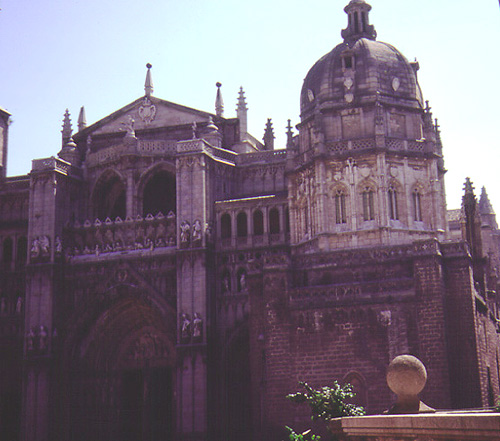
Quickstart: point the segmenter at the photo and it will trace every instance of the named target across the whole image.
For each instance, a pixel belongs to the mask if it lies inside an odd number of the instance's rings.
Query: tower
[[[293,244],[311,242],[312,247],[321,250],[382,244],[407,243],[417,239],[435,237],[441,239],[445,238],[446,226],[442,159],[429,107],[425,105],[417,78],[418,64],[409,62],[394,46],[377,41],[374,26],[369,24],[369,13],[371,6],[362,0],[352,0],[345,8],[348,18],[348,27],[342,31],[343,41],[311,68],[304,81],[301,94],[301,121],[298,126],[300,147],[295,157],[295,166],[289,177],[289,188]]]

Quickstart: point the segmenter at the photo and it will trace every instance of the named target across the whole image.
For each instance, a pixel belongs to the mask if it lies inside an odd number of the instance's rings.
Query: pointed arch
[[[144,217],[150,214],[155,216],[160,212],[166,215],[171,212],[176,213],[176,184],[175,165],[166,162],[162,162],[151,167],[142,174],[137,190],[138,210]]]
[[[126,182],[122,175],[117,171],[113,169],[107,169],[97,179],[91,194],[91,198],[94,218],[104,220],[107,218],[114,220],[117,216],[125,220],[126,214]]]
[[[375,183],[370,180],[363,180],[358,186],[358,192],[360,196],[360,205],[361,221],[371,221],[375,220],[376,208],[375,200],[376,198],[377,187]]]

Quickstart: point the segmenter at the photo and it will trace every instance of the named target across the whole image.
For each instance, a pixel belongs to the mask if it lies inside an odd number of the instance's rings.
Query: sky
[[[145,63],[151,63],[155,97],[213,113],[217,82],[221,81],[226,117],[234,117],[239,87],[244,86],[249,110],[249,130],[256,138],[262,138],[267,117],[272,119],[276,137],[275,148],[284,148],[287,119],[294,125],[299,122],[299,98],[303,79],[314,62],[341,42],[340,32],[348,23],[343,9],[349,0],[133,0],[0,0],[0,106],[13,115],[9,135],[8,176],[26,174],[31,170],[31,159],[55,156],[61,148],[61,128],[64,111],[69,108],[75,129],[80,107],[85,106],[89,125],[144,95]],[[478,196],[485,185],[500,222],[500,110],[499,74],[500,70],[500,9],[497,0],[371,0],[370,21],[378,32],[377,39],[394,45],[410,60],[417,58],[420,64],[419,83],[441,127],[445,159],[448,208],[460,208],[464,178],[471,177]]]

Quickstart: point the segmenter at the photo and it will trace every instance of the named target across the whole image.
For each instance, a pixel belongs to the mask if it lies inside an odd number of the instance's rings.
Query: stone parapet
[[[500,440],[500,413],[484,412],[452,412],[446,413],[407,415],[385,415],[354,417],[334,418],[329,424],[330,431],[337,436],[340,441],[392,441],[396,439],[400,441],[412,440],[438,441],[436,440],[459,441],[491,441]]]

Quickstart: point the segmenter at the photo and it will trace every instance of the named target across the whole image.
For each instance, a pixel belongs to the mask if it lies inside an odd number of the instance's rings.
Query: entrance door
[[[172,379],[171,370],[167,368],[157,368],[153,369],[138,369],[125,372],[122,377],[122,393],[120,419],[120,423],[122,431],[122,440],[127,441],[166,441],[173,440],[173,408]]]

